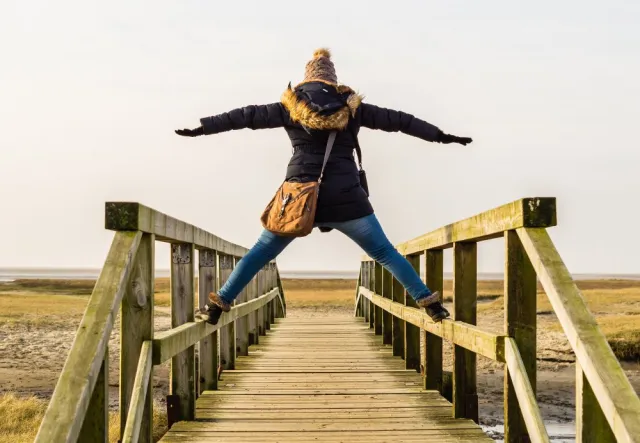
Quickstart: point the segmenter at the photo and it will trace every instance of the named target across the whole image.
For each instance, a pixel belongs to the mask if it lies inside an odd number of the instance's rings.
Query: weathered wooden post
[[[218,330],[201,340],[199,344],[199,394],[206,390],[217,390],[218,384],[217,369],[219,364],[218,359]],[[214,250],[204,249],[199,250],[199,307],[203,307],[209,300],[209,294],[217,289],[217,255]]]
[[[365,288],[369,289],[369,281],[368,262],[361,262],[361,270],[362,274],[361,279],[361,285]],[[370,308],[370,303],[368,299],[364,298],[363,303],[363,315],[365,323],[370,323],[370,315],[371,317]]]
[[[236,335],[235,322],[232,322],[220,329],[220,364],[224,370],[230,370],[235,368],[236,350]],[[233,269],[234,263],[234,259],[232,256],[224,254],[219,254],[218,257],[219,261],[220,285],[221,288],[228,279]]]
[[[270,316],[268,306],[268,304],[261,308],[262,312],[263,312],[263,316],[265,335],[267,330],[270,330]],[[263,276],[265,284],[265,288],[264,293],[267,293],[271,288],[271,283],[269,275],[269,264],[266,264],[263,269]]]
[[[420,373],[420,328],[405,321],[405,331],[404,335],[405,347],[405,365],[406,369],[413,369]],[[411,264],[418,274],[420,274],[420,255],[413,255],[406,257]],[[417,304],[409,294],[405,290],[404,293],[405,305],[411,307],[418,308]]]
[[[453,247],[454,263],[454,280],[453,284],[454,302],[454,320],[476,325],[477,316],[477,243],[455,243]],[[453,387],[453,418],[466,418],[471,419],[478,423],[478,403],[476,373],[476,354],[457,345],[454,348]]]
[[[248,315],[249,321],[249,345],[255,345],[259,344],[258,316],[258,311],[253,311]],[[248,286],[248,299],[252,300],[258,297],[258,290],[257,277],[254,277],[251,281]]]
[[[357,279],[355,291],[355,297],[354,299],[356,304],[354,313],[355,317],[363,317],[362,301],[359,297],[359,287],[361,286],[362,276],[362,263],[361,263]]]
[[[526,369],[528,378],[534,393],[536,389],[536,315],[537,305],[536,301],[537,283],[536,273],[516,232],[512,231],[507,231],[504,236],[505,240],[505,266],[504,289],[505,315],[505,334],[514,338]],[[517,396],[506,363],[504,373],[504,415],[505,419],[504,438],[506,443],[526,442],[530,441]]]
[[[176,243],[171,245],[171,315],[173,328],[195,320],[194,299],[194,245],[190,243]],[[172,358],[170,380],[170,396],[168,404],[173,422],[183,420],[195,420],[195,347],[191,346]]]
[[[392,340],[393,356],[397,356],[405,358],[405,321],[399,318],[400,317],[393,316],[392,321]],[[392,277],[391,286],[392,284],[392,298],[395,303],[405,304],[405,290],[402,284],[394,277]]]
[[[240,356],[248,356],[249,339],[248,335],[249,335],[248,315],[238,318],[236,321],[236,353]],[[239,296],[238,296],[236,304],[247,302],[248,292],[247,287],[244,287]],[[241,259],[235,258],[235,267]]]
[[[269,274],[270,286],[269,284],[271,290],[275,288],[276,286],[275,263],[271,263],[267,266],[269,266]],[[274,299],[268,304],[268,308],[270,317],[270,323],[273,324],[275,323],[276,314],[275,311],[277,301],[278,300]]]
[[[617,441],[607,420],[602,410],[601,406],[588,381],[580,364],[576,360],[576,442],[581,443],[616,443]]]
[[[392,300],[392,276],[390,272],[380,266],[381,274],[380,283],[376,283],[377,290],[386,299]],[[382,328],[383,344],[392,345],[392,318],[394,317],[389,311],[383,311]]]
[[[89,405],[77,441],[92,441],[105,443],[109,443],[109,350],[107,346],[94,389],[90,398]]]
[[[154,274],[155,252],[155,236],[151,234],[144,234],[139,247],[132,275],[122,301],[121,313],[120,387],[120,438],[123,438],[127,415],[130,407],[133,391],[133,387],[143,341],[153,339],[154,323]],[[145,402],[145,407],[138,441],[148,443],[152,442],[152,413],[153,401],[151,376]]]
[[[373,266],[373,270],[372,275],[373,279],[371,282],[372,291],[378,295],[380,295],[382,291],[382,266],[376,262],[372,262]],[[375,305],[374,322],[374,331],[375,335],[382,335],[383,321],[383,311],[381,307]]]
[[[374,261],[369,261],[367,264],[367,287],[370,291],[374,291],[375,289],[374,283],[375,277],[374,273],[375,263]],[[374,330],[375,323],[375,319],[376,311],[375,306],[373,302],[369,301],[369,327]]]
[[[428,390],[438,390],[442,395],[443,391],[442,381],[443,373],[443,343],[442,338],[426,331],[424,355],[425,353],[424,381],[424,388]],[[440,291],[443,295],[443,250],[426,250],[426,283],[432,292]]]

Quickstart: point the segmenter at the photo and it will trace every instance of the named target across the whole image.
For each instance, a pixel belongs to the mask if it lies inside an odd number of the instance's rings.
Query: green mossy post
[[[514,339],[527,372],[528,378],[534,394],[536,390],[536,304],[537,280],[535,271],[515,231],[506,231],[505,236],[505,268],[504,291],[505,313],[505,334]],[[510,376],[508,368],[505,364],[504,381],[504,392],[505,442],[510,443],[528,442],[530,439],[513,383]]]
[[[597,399],[579,363],[576,363],[576,441],[579,443],[616,443],[616,439]]]
[[[79,436],[77,441],[81,442],[85,441],[109,443],[109,385],[108,381],[109,367],[109,353],[107,348],[96,382]]]
[[[172,328],[176,327],[195,320],[194,304],[194,268],[193,263],[195,251],[193,244],[180,243],[171,245],[171,310]],[[170,394],[178,396],[180,400],[180,409],[176,416],[181,420],[195,420],[195,412],[196,389],[195,382],[195,347],[191,346],[172,358],[170,377]]]
[[[425,354],[424,382],[424,388],[428,390],[437,390],[443,394],[443,342],[441,338],[426,330],[424,356]],[[430,250],[426,252],[426,261],[425,265],[426,273],[426,283],[432,292],[440,291],[443,295],[443,250]]]
[[[155,248],[155,236],[151,234],[144,234],[141,241],[136,258],[133,273],[122,301],[120,335],[121,339],[120,360],[120,421],[121,425],[120,438],[124,436],[124,431],[133,393],[134,382],[139,362],[142,345],[145,341],[153,339],[154,325],[154,318]],[[138,442],[143,443],[152,443],[152,409],[153,405],[152,384],[147,385],[147,393]]]
[[[420,373],[420,328],[413,325],[408,322],[405,322],[405,365],[406,369],[412,369]],[[406,257],[416,272],[420,275],[420,255],[411,255],[413,256]],[[416,303],[405,289],[405,306],[412,307],[417,309],[418,307]]]
[[[477,315],[477,243],[455,243],[453,247],[454,265],[453,291],[454,295],[454,321],[461,321],[472,325],[476,325]],[[468,418],[478,423],[478,403],[476,373],[476,354],[459,346],[454,346],[453,383],[453,418]]]
[[[217,375],[218,361],[218,332],[217,331],[199,341],[199,386],[198,393],[200,394],[205,391],[218,389],[218,379]],[[209,294],[216,291],[217,283],[217,256],[216,251],[205,249],[199,250],[199,307],[201,308],[209,302]]]

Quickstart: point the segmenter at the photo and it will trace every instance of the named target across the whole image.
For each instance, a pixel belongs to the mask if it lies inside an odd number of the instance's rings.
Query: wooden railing
[[[223,285],[235,264],[248,250],[214,236],[214,235],[137,203],[106,203],[106,228],[116,231],[108,256],[95,286],[35,441],[39,443],[78,442],[108,442],[109,358],[108,343],[117,314],[121,311],[120,352],[120,439],[124,442],[152,442],[153,410],[152,381],[153,367],[171,358],[170,394],[167,399],[169,422],[194,419],[196,398],[203,390],[216,390],[219,368],[233,369],[236,355],[247,355],[249,344],[256,344],[276,317],[285,317],[286,307],[276,263],[269,263],[243,292],[230,312],[222,315],[218,324],[214,326],[195,318],[195,250],[198,249],[198,305],[202,306],[208,299],[208,294]],[[171,243],[171,330],[154,335],[154,246],[156,240]],[[194,347],[199,342],[197,368]]]
[[[386,343],[392,345],[394,355],[404,357],[408,369],[420,370],[420,330],[426,331],[423,367],[424,388],[440,391],[453,402],[453,416],[478,420],[478,402],[476,376],[476,353],[505,364],[504,404],[505,424],[505,442],[550,441],[536,401],[536,286],[539,279],[575,353],[577,370],[576,435],[579,442],[640,442],[640,401],[587,306],[584,300],[545,229],[556,224],[555,198],[526,198],[466,219],[399,245],[398,249],[420,272],[420,257],[425,256],[426,282],[432,291],[443,290],[443,249],[453,248],[453,318],[437,324],[432,322],[387,270],[366,256],[362,262],[356,298],[356,316],[363,316]],[[505,282],[504,289],[505,317],[503,334],[490,333],[477,327],[477,242],[501,237],[505,240]],[[453,370],[449,379],[443,371],[443,338],[454,344]],[[446,392],[452,384],[452,394]]]

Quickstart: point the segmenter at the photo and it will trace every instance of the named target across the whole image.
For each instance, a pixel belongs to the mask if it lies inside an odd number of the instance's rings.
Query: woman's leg
[[[291,243],[294,238],[275,235],[269,231],[264,230],[254,246],[237,264],[228,279],[217,294],[210,294],[210,301],[218,306],[223,310],[228,310],[235,299],[244,288],[259,271],[269,262],[275,258]]]
[[[330,224],[330,226],[342,232],[354,241],[372,258],[392,273],[395,278],[402,284],[413,299],[422,307],[428,307],[429,314],[437,321],[448,316],[448,312],[443,308],[439,301],[440,293],[432,293],[406,258],[401,255],[389,241],[375,215],[372,215],[351,221]]]

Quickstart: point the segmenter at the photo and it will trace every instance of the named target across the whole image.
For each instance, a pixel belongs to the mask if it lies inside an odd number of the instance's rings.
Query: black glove
[[[471,138],[465,137],[459,137],[452,135],[444,133],[441,133],[439,138],[437,141],[440,143],[446,144],[453,143],[457,143],[461,144],[465,146],[473,141]]]
[[[204,128],[201,126],[195,129],[187,129],[175,130],[175,133],[182,136],[193,137],[204,135]]]

